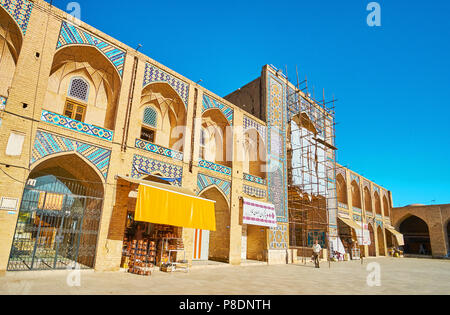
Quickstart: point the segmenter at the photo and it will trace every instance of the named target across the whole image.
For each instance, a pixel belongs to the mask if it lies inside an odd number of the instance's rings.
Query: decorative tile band
[[[265,142],[267,133],[266,130],[266,126],[265,126],[246,116],[244,116],[244,131],[246,131],[250,129],[254,129],[257,130],[260,135],[264,140]]]
[[[355,181],[358,185],[360,184],[360,180],[359,176],[356,175],[352,173],[350,173],[350,175],[351,181]]]
[[[0,0],[0,4],[13,18],[16,22],[23,33],[23,35],[26,35],[27,30],[32,10],[34,5],[33,2],[26,0]]]
[[[269,72],[267,72],[267,85],[266,89],[267,93],[267,106],[266,110],[267,114],[267,140],[269,168],[274,170],[268,174],[267,182],[268,184],[268,201],[275,205],[278,222],[288,222],[288,217],[287,184],[287,180],[286,146],[287,107],[286,104],[287,99],[285,85]]]
[[[244,173],[243,178],[247,181],[257,183],[262,185],[266,185],[267,184],[266,180],[257,176]]]
[[[373,217],[373,212],[366,211],[366,215],[372,217]]]
[[[95,146],[76,140],[64,137],[41,131],[38,131],[36,135],[35,142],[30,163],[32,164],[47,156],[58,153],[65,152],[77,152],[88,160],[100,171],[104,178],[106,178],[108,171],[111,154],[111,151],[106,149]]]
[[[155,173],[159,173],[170,181],[172,181],[176,186],[181,186],[182,182],[182,175],[183,171],[182,167],[157,160],[138,155],[134,155],[132,165],[131,176],[134,178],[139,178],[143,177],[147,175],[154,175]]]
[[[202,109],[202,113],[206,112],[208,110],[216,108],[220,110],[224,115],[227,120],[229,121],[230,125],[233,125],[233,120],[234,110],[231,108],[209,97],[205,94],[203,96]]]
[[[288,232],[288,228],[287,224],[280,224],[280,222],[276,228],[270,228],[269,231],[269,248],[271,249],[275,249],[279,250],[281,249],[285,250],[288,249],[288,238],[289,240]]]
[[[349,216],[348,212],[340,210],[338,210],[338,213],[339,217],[349,218]]]
[[[356,221],[361,222],[362,221],[362,217],[359,215],[355,215],[354,213],[353,218],[353,220]]]
[[[72,119],[68,117],[64,116],[44,110],[43,109],[41,116],[41,121],[49,123],[68,129],[85,134],[109,141],[112,141],[113,135],[113,131],[81,122]]]
[[[341,174],[346,182],[347,179],[346,178],[346,169],[345,169],[342,167],[337,166],[336,171],[336,175]]]
[[[353,206],[352,208],[353,212],[360,213],[361,214],[362,213],[362,209],[361,209],[357,207]]]
[[[62,23],[59,39],[57,45],[57,49],[61,48],[68,45],[77,44],[93,46],[98,48],[112,63],[119,73],[120,77],[122,77],[126,53],[124,50],[120,49],[113,45],[88,32],[64,21]]]
[[[266,196],[266,192],[265,190],[250,186],[246,185],[243,185],[243,190],[244,194],[254,197],[259,198],[265,198]]]
[[[144,75],[143,86],[144,87],[151,83],[164,82],[169,84],[178,94],[184,103],[186,108],[188,107],[189,91],[189,84],[186,83],[161,69],[158,68],[146,62]]]
[[[200,167],[214,171],[220,173],[230,176],[231,176],[232,172],[232,169],[228,167],[211,162],[203,160],[200,160],[198,164]]]
[[[7,100],[7,98],[2,96],[0,96],[0,110],[4,110],[6,106]]]
[[[203,174],[199,173],[198,176],[197,184],[198,188],[198,193],[199,195],[202,191],[211,186],[216,185],[228,198],[229,200],[231,189],[231,182]]]
[[[157,145],[147,141],[145,141],[141,139],[136,139],[135,143],[135,147],[141,149],[154,153],[167,157],[182,161],[183,159],[183,153],[181,152],[166,148]]]
[[[338,207],[346,209],[348,209],[348,205],[341,202],[338,202]]]
[[[312,230],[307,232],[307,245],[308,247],[312,247],[313,246],[315,241],[317,240],[319,244],[322,248],[326,248],[326,232],[325,232],[321,230]]]

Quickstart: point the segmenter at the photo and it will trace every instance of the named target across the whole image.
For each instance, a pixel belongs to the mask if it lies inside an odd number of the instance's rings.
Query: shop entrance
[[[166,180],[155,176],[148,176],[146,180],[135,179],[119,175],[116,202],[113,212],[113,218],[110,225],[109,238],[123,240],[123,249],[121,266],[132,273],[143,275],[149,275],[155,265],[163,271],[171,272],[180,269],[188,271],[191,257],[187,257],[187,252],[191,253],[191,237],[187,237],[184,228],[215,230],[214,202],[198,196],[188,189],[168,184]],[[187,243],[189,248],[184,248]]]
[[[341,241],[344,247],[346,254],[348,254],[350,259],[360,259],[360,247],[358,246],[357,237],[355,230],[358,226],[349,219],[339,217],[338,224],[338,234]]]
[[[7,269],[11,271],[34,270],[71,269],[77,267],[81,269],[86,269],[94,267],[98,233],[103,202],[103,184],[92,169],[86,166],[79,156],[73,155],[48,160],[37,167],[30,175],[24,190],[14,237]],[[83,170],[82,180],[73,175],[77,167]],[[67,165],[66,169],[62,165]]]
[[[228,262],[229,258],[230,242],[230,211],[228,203],[221,192],[215,187],[211,187],[200,194],[199,197],[215,201],[216,231],[200,230],[194,230],[194,241],[193,260],[210,260],[222,262]]]

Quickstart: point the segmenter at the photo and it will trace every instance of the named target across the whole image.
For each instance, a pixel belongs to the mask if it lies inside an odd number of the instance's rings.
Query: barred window
[[[152,127],[157,128],[157,113],[155,109],[151,107],[147,107],[146,109],[145,107],[143,118],[143,123],[148,126]]]
[[[72,78],[70,83],[68,95],[70,97],[86,102],[88,101],[89,91],[89,85],[87,81],[82,78],[78,77],[74,78]]]

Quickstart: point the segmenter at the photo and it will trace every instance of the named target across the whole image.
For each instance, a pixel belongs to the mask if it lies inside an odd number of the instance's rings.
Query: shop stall
[[[355,222],[349,218],[339,217],[339,221],[338,225],[339,233],[340,240],[341,240],[345,249],[346,254],[344,255],[344,259],[357,260],[361,258],[361,254],[360,243],[361,239],[358,236],[359,232],[362,228]]]
[[[185,243],[183,237],[183,228],[203,229],[212,231],[216,231],[214,201],[197,197],[194,193],[186,189],[159,182],[146,180],[139,180],[126,177],[120,179],[133,183],[132,188],[128,195],[126,220],[123,243],[122,267],[132,273],[149,276],[155,267],[159,267],[163,271],[170,272],[178,270],[189,271],[189,263],[187,259]]]

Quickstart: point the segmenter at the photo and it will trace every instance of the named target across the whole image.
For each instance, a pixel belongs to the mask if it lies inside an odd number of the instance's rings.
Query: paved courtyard
[[[283,265],[273,266],[261,265],[239,266],[223,266],[217,265],[202,267],[198,266],[187,273],[178,272],[171,274],[156,272],[150,277],[137,276],[123,272],[104,272],[81,271],[79,286],[70,286],[66,283],[70,271],[22,272],[18,273],[10,272],[0,278],[0,294],[188,294],[201,295],[224,294],[258,294],[272,295],[295,294],[450,294],[450,260],[442,260],[407,258],[400,259],[388,258],[366,259],[363,265],[358,261],[332,263],[330,268],[324,261],[320,269],[315,269],[309,261],[306,265]],[[370,263],[376,262],[380,267],[380,286],[369,286],[366,280],[370,272],[366,270]],[[69,277],[71,284],[77,284],[77,275]],[[373,280],[377,278],[369,277]]]

